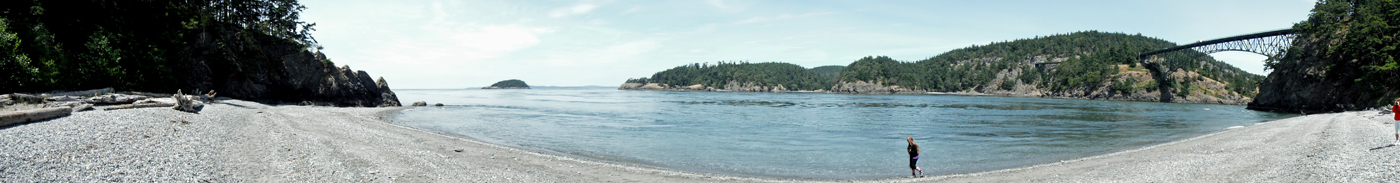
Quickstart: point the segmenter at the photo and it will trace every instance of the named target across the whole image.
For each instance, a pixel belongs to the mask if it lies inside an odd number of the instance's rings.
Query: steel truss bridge
[[[1280,56],[1286,54],[1287,49],[1298,35],[1295,30],[1291,29],[1278,30],[1235,36],[1198,42],[1190,44],[1171,47],[1163,49],[1140,52],[1137,58],[1143,64],[1156,69],[1156,64],[1148,61],[1152,56],[1184,50],[1194,50],[1205,54],[1209,54],[1228,51],[1240,51],[1253,53],[1267,56],[1271,59],[1276,59]],[[1062,62],[1041,62],[1039,63],[1034,63],[1037,68],[1045,69],[1047,65],[1056,65]]]
[[[1284,55],[1293,42],[1298,36],[1295,30],[1291,29],[1278,30],[1256,33],[1197,42],[1190,44],[1171,47],[1163,49],[1148,51],[1139,53],[1137,60],[1144,65],[1152,74],[1155,80],[1164,81],[1167,79],[1163,67],[1160,63],[1151,62],[1151,56],[1185,50],[1192,50],[1207,54],[1228,51],[1241,51],[1264,55],[1272,60],[1277,59]],[[1170,86],[1165,82],[1159,82],[1160,102],[1171,102],[1174,97],[1174,92],[1169,92]]]
[[[1298,35],[1294,29],[1284,29],[1244,35],[1235,36],[1205,41],[1157,50],[1143,52],[1138,55],[1138,60],[1144,60],[1154,55],[1188,49],[1198,51],[1207,54],[1228,51],[1240,51],[1254,53],[1263,55],[1273,59],[1286,53],[1287,49]]]

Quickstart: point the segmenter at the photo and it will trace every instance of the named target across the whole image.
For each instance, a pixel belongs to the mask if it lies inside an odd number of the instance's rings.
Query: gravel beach
[[[209,105],[197,114],[161,108],[79,112],[67,117],[0,128],[0,182],[84,182],[107,181],[176,182],[606,182],[1030,182],[1378,182],[1400,180],[1400,147],[1389,146],[1393,138],[1390,116],[1371,111],[1311,115],[1268,122],[1169,143],[1103,155],[1019,168],[964,174],[860,180],[801,180],[740,177],[676,171],[587,160],[530,151],[433,133],[391,124],[383,119],[384,114],[405,108],[347,108],[304,106],[272,106],[237,100],[224,100]]]

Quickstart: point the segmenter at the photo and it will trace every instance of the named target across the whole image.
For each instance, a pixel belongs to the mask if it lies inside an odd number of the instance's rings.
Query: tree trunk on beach
[[[55,108],[48,108],[0,113],[0,127],[1,127],[49,119],[69,115],[73,111],[68,107],[59,107]]]

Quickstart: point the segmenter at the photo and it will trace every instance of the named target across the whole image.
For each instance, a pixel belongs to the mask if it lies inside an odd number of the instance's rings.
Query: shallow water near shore
[[[424,101],[447,104],[443,107],[421,107],[402,111],[391,117],[391,122],[416,128],[510,146],[572,156],[690,171],[748,176],[794,178],[841,179],[908,176],[904,137],[911,136],[924,148],[918,164],[930,175],[974,172],[1017,167],[1089,156],[1157,144],[1296,115],[1244,110],[1244,106],[951,95],[858,95],[811,93],[765,93],[622,91],[614,88],[542,88],[526,90],[395,90],[402,102]]]

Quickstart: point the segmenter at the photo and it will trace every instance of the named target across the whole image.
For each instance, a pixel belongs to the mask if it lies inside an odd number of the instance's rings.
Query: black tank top
[[[918,146],[914,144],[910,144],[909,146],[908,144],[907,150],[909,154],[910,157],[915,157],[919,155],[919,148]]]

